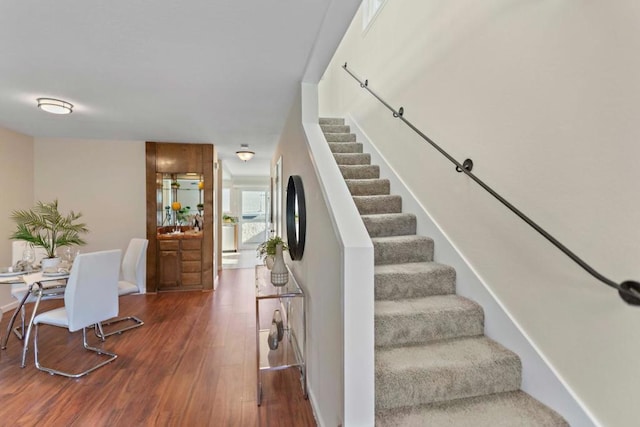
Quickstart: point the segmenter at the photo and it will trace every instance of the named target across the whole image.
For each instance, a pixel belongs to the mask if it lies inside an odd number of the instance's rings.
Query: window
[[[362,6],[363,8],[363,31],[367,29],[367,28],[379,11],[386,0],[363,0]]]

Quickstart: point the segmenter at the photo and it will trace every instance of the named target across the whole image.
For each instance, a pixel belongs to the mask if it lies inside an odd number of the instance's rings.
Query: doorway
[[[239,248],[255,250],[257,246],[268,239],[270,211],[269,213],[270,202],[269,191],[265,188],[260,188],[244,189],[239,189],[239,207],[240,211],[239,222]]]

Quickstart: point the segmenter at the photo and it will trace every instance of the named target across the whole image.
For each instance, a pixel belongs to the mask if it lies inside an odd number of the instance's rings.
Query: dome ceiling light
[[[241,149],[238,151],[236,151],[236,154],[242,161],[246,162],[254,157],[255,153],[255,152],[249,150],[248,148],[248,144],[241,144]]]
[[[50,113],[59,115],[68,114],[72,113],[73,109],[73,105],[70,103],[62,100],[50,98],[37,98],[38,108]]]

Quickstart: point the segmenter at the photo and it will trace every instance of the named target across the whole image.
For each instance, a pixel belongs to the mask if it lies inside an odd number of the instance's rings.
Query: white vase
[[[274,264],[271,270],[271,281],[274,286],[283,286],[287,284],[289,275],[283,256],[283,245],[279,243],[276,247],[276,252]]]
[[[62,260],[58,257],[54,257],[56,258],[43,258],[41,261],[41,266],[43,271],[48,268],[57,268],[61,261]]]
[[[275,257],[272,255],[267,255],[265,258],[265,263],[266,267],[270,270],[272,269],[275,261]]]

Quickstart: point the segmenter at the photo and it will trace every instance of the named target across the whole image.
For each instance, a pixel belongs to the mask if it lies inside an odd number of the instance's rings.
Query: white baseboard
[[[16,309],[18,305],[18,301],[13,301],[13,302],[6,304],[0,307],[0,310],[3,312],[1,313],[6,313],[12,311]]]

